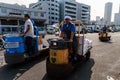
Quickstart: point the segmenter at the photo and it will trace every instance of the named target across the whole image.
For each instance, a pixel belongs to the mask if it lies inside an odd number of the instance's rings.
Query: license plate
[[[19,43],[17,42],[6,42],[4,47],[7,48],[18,48],[19,47]]]

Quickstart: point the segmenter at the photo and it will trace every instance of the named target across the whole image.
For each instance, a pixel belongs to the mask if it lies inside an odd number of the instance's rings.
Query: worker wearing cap
[[[73,19],[69,16],[65,16],[65,22],[62,27],[61,29],[61,33],[60,37],[63,37],[63,39],[68,40],[72,42],[72,47],[73,53],[76,53],[77,51],[77,39],[75,35],[76,31],[75,26],[71,21]]]
[[[102,29],[105,34],[107,31],[107,26],[105,24],[104,27]]]

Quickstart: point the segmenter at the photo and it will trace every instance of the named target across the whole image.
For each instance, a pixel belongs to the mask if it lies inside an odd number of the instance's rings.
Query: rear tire
[[[42,38],[46,37],[44,36],[43,34]]]
[[[47,58],[46,63],[46,71],[48,76],[54,78],[65,78],[70,75],[73,69],[72,63],[65,64],[61,65],[53,64],[50,63],[49,58]]]
[[[110,41],[111,39],[109,36],[108,40]]]
[[[9,54],[9,55],[5,53],[4,52],[5,62],[9,64],[13,64],[20,63],[25,61],[24,54]]]
[[[88,61],[90,59],[91,53],[89,50],[86,54],[86,61]]]

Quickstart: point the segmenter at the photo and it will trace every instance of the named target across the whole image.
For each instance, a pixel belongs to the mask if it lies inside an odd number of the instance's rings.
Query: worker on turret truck
[[[107,32],[107,26],[105,24],[103,28],[102,27],[103,33],[105,33]]]
[[[32,54],[33,50],[33,41],[34,33],[34,29],[32,21],[30,20],[30,16],[27,14],[24,15],[25,23],[24,28],[24,32],[21,33],[24,35],[25,39],[26,52],[30,57],[33,53]]]
[[[76,31],[75,26],[71,21],[73,19],[69,16],[65,16],[65,22],[61,28],[61,32],[60,37],[61,37],[65,40],[70,40],[68,41],[72,42],[72,52],[76,54],[77,50],[77,41],[78,43],[76,36],[75,35]]]

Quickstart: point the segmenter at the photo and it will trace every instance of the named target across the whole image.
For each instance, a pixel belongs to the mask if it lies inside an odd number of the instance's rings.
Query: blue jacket
[[[67,24],[66,23],[62,26],[61,31],[62,32],[64,32],[66,28],[70,29],[68,30],[75,33],[76,32],[75,25],[70,22],[71,23]]]
[[[105,25],[102,29],[103,31],[107,31],[107,27]]]

